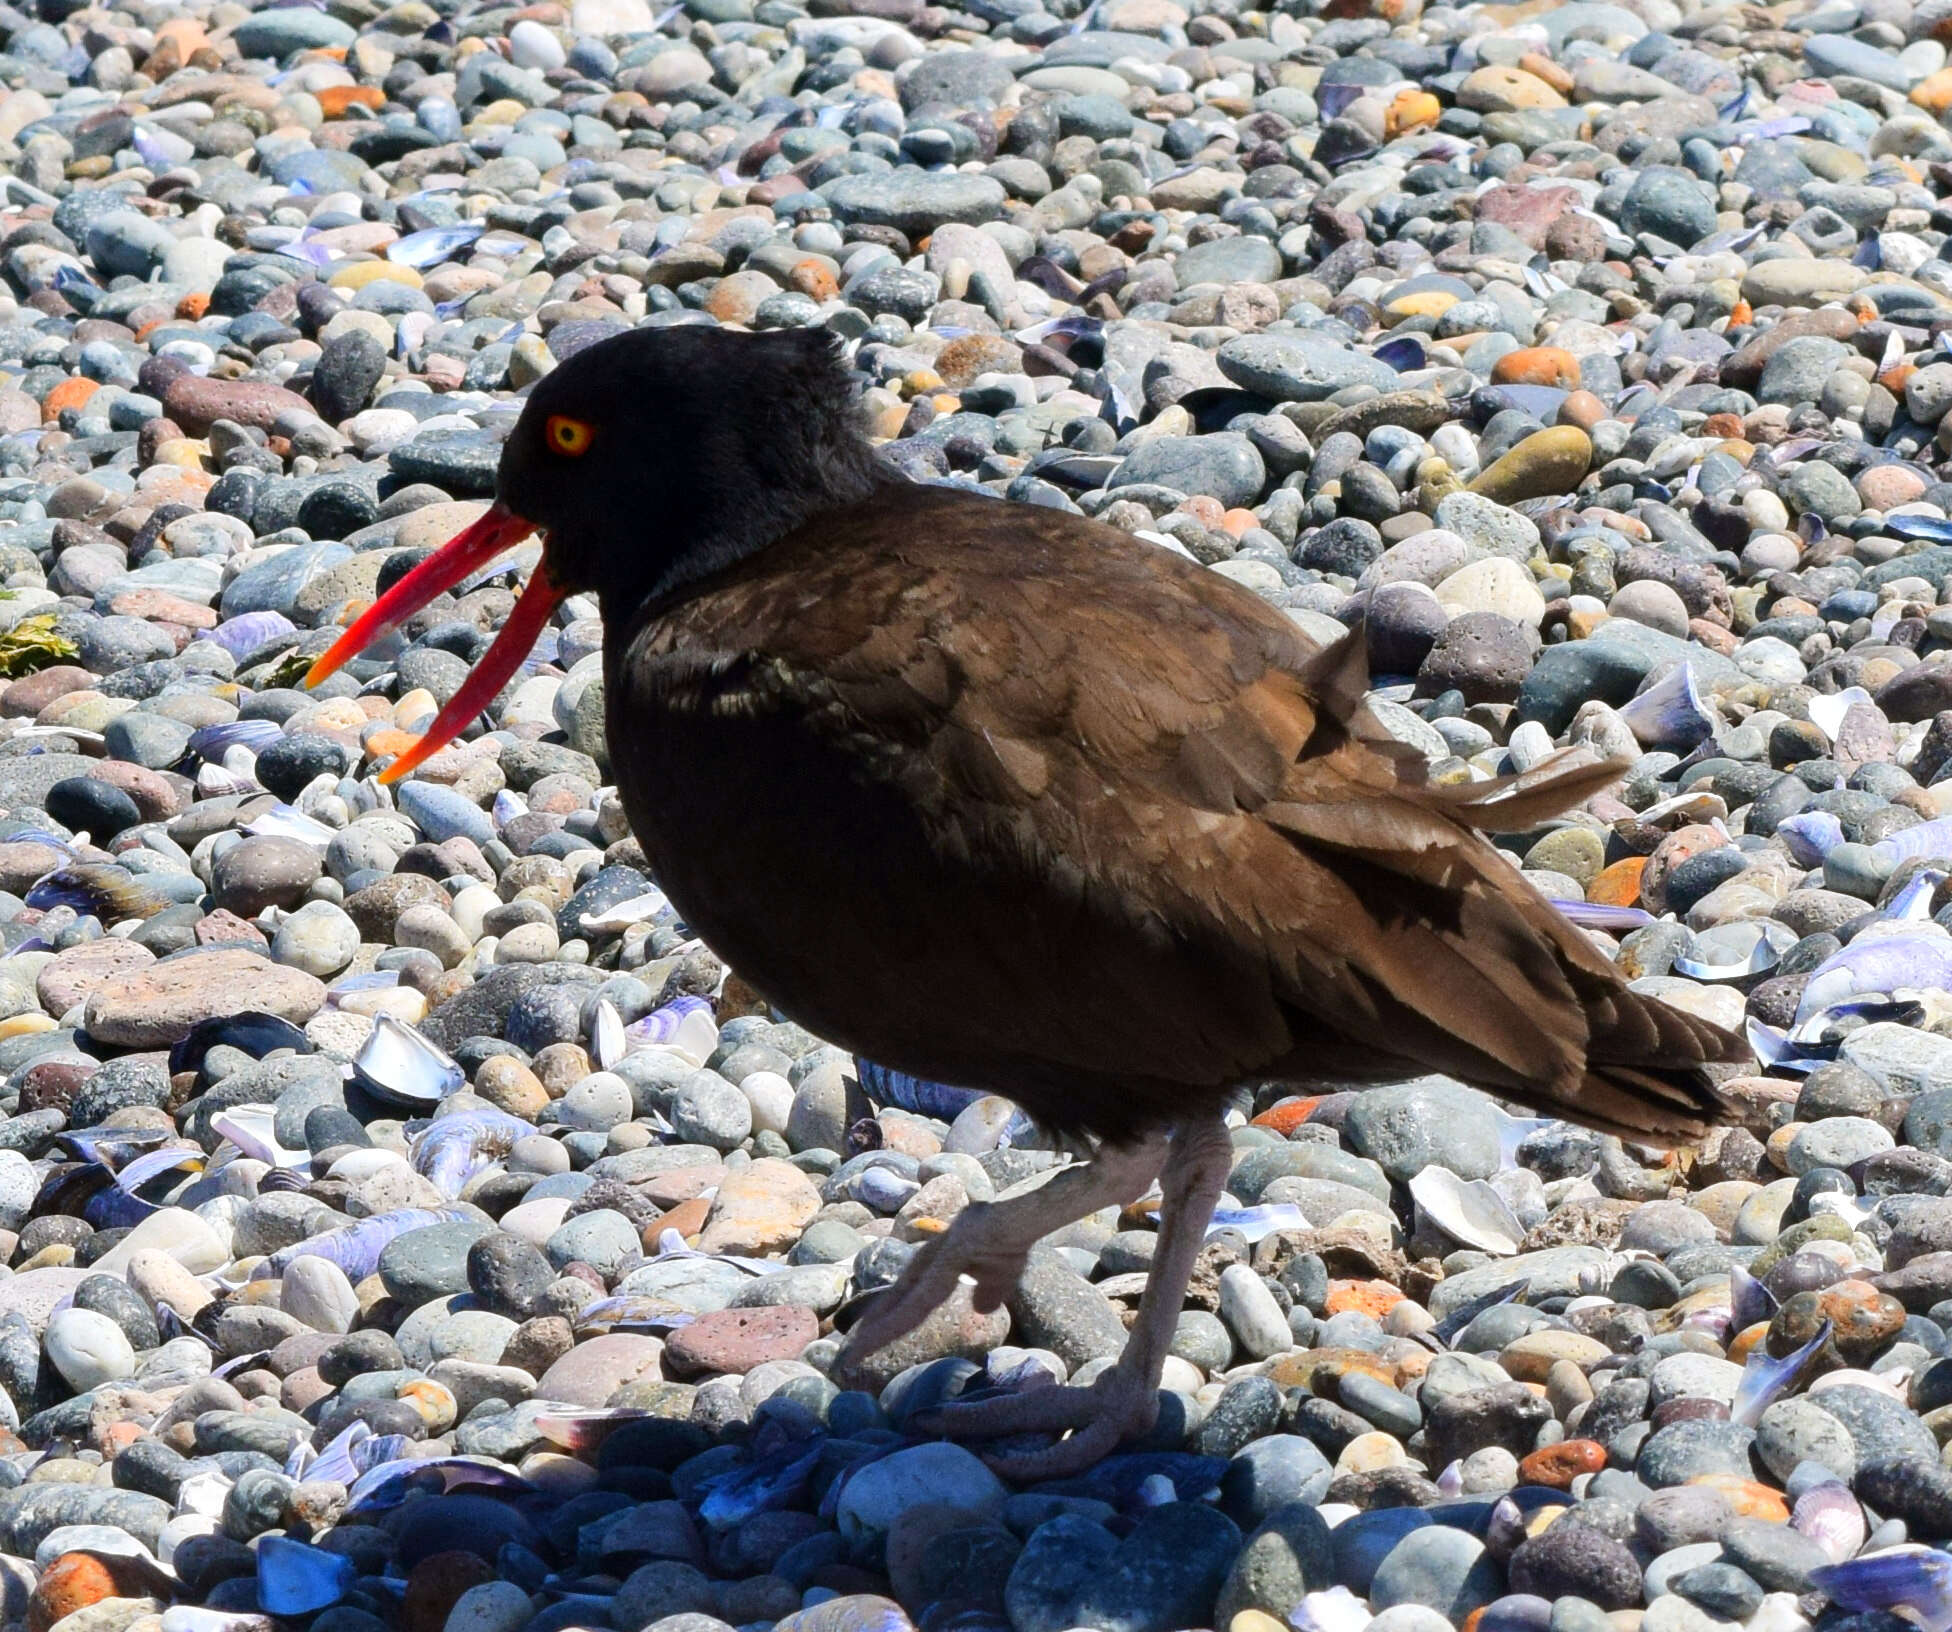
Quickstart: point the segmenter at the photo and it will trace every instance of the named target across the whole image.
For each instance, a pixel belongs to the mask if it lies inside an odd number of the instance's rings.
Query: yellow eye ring
[[[593,439],[593,430],[586,422],[564,415],[552,415],[546,422],[545,439],[554,451],[568,457],[579,457],[587,451]]]

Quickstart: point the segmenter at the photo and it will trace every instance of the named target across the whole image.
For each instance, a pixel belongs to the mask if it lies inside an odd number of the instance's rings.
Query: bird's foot
[[[1034,1482],[1070,1476],[1091,1467],[1128,1439],[1148,1433],[1158,1416],[1158,1392],[1132,1369],[1120,1364],[1087,1386],[1053,1386],[968,1402],[950,1402],[918,1415],[909,1424],[919,1431],[961,1441],[1071,1432],[1057,1442],[983,1452],[983,1460],[998,1474],[1018,1482]]]
[[[840,1367],[845,1375],[857,1359],[868,1356],[912,1331],[951,1296],[963,1276],[973,1279],[972,1305],[981,1314],[1000,1307],[1022,1274],[1028,1250],[999,1240],[980,1203],[969,1207],[947,1234],[925,1244],[893,1287],[875,1296],[850,1331]]]

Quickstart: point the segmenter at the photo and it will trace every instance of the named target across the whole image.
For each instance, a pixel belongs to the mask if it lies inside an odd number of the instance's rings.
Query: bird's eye
[[[545,434],[548,444],[555,452],[570,457],[579,457],[587,451],[593,439],[592,427],[585,422],[565,415],[552,415],[546,423]]]

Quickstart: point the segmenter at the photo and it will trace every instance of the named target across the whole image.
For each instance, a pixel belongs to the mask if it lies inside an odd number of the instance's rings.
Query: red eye
[[[553,415],[546,422],[545,437],[550,447],[558,453],[568,457],[579,457],[587,451],[593,439],[593,430],[586,422],[564,415]]]

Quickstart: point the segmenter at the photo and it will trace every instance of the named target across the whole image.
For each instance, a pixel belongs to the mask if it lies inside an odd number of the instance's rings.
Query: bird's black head
[[[826,331],[810,329],[747,334],[702,325],[635,330],[577,352],[535,385],[503,452],[497,480],[498,504],[546,532],[549,575],[564,590],[599,593],[607,619],[618,622],[643,601],[696,580],[784,534],[819,510],[865,496],[876,480],[876,461],[862,433],[852,385],[836,342]]]
[[[499,459],[496,502],[482,518],[398,581],[314,665],[306,680],[313,684],[533,531],[544,532],[544,558],[494,644],[416,747],[389,767],[381,779],[394,781],[458,734],[510,678],[565,595],[596,592],[607,624],[621,627],[648,601],[673,596],[833,507],[865,498],[887,475],[865,440],[847,371],[834,338],[820,329],[750,334],[700,325],[633,330],[576,352],[534,387]]]

